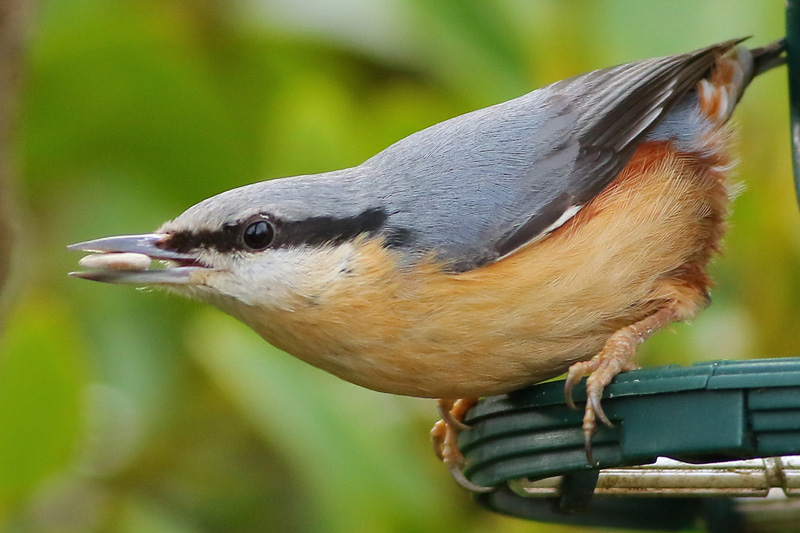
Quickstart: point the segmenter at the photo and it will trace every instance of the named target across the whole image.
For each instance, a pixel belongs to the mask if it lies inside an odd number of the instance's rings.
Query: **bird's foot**
[[[458,400],[438,399],[438,408],[441,418],[434,426],[430,432],[435,454],[449,467],[453,465],[460,469],[464,463],[464,458],[459,449],[457,441],[458,434],[469,427],[462,421],[466,414],[477,402],[476,398],[463,398]]]
[[[473,492],[487,492],[495,489],[491,487],[483,487],[475,484],[468,480],[461,470],[464,464],[464,458],[458,446],[457,439],[459,432],[470,427],[463,423],[463,419],[468,411],[477,403],[477,398],[463,398],[458,400],[450,400],[442,399],[438,400],[438,407],[441,418],[433,427],[430,433],[435,453],[445,464],[454,478],[462,487]]]
[[[572,396],[572,389],[584,376],[588,375],[586,382],[586,403],[582,425],[587,459],[591,465],[595,464],[592,455],[591,438],[596,433],[598,419],[607,426],[613,427],[612,423],[605,413],[601,405],[602,394],[605,387],[620,373],[639,368],[634,359],[637,346],[660,328],[674,321],[677,315],[673,307],[665,307],[645,319],[617,331],[610,337],[601,351],[590,360],[573,364],[569,369],[565,384],[565,400],[569,407],[576,408]]]
[[[572,389],[582,378],[588,374],[586,382],[586,394],[587,400],[582,425],[587,459],[591,465],[595,464],[592,455],[591,439],[596,431],[598,418],[606,426],[613,427],[612,423],[605,413],[601,405],[602,392],[618,373],[639,368],[633,360],[636,346],[628,333],[623,329],[614,334],[607,342],[603,350],[588,361],[573,364],[569,369],[565,385],[565,398],[569,407],[576,408],[572,398]]]

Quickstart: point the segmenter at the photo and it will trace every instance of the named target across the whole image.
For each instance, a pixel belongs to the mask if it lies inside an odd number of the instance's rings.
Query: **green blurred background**
[[[562,77],[630,60],[685,51],[737,36],[753,35],[752,45],[764,44],[783,34],[783,2],[495,0],[39,0],[30,14],[14,143],[17,240],[13,273],[4,296],[0,367],[0,531],[206,532],[211,531],[426,532],[575,531],[495,516],[478,508],[431,454],[427,431],[436,418],[433,401],[387,396],[344,383],[273,349],[245,327],[218,311],[157,292],[84,282],[66,277],[80,256],[64,249],[70,243],[113,234],[147,232],[201,199],[235,186],[272,177],[325,171],[357,164],[405,135],[457,114],[505,100]],[[723,257],[715,262],[714,305],[691,325],[678,325],[647,342],[640,355],[645,365],[800,354],[799,275],[800,221],[792,187],[785,71],[759,78],[737,111],[739,180],[747,186],[736,203]]]

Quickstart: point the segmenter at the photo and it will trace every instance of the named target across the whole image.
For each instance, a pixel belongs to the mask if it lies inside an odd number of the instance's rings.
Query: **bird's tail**
[[[782,65],[786,62],[785,51],[785,40],[781,39],[763,47],[749,49],[740,45],[718,58],[709,78],[700,81],[697,88],[701,110],[708,117],[719,122],[724,122],[728,120],[747,87],[754,77],[775,67]]]
[[[756,76],[771,69],[782,65],[786,63],[786,40],[784,38],[765,46],[749,50],[752,57],[753,65],[751,79]]]

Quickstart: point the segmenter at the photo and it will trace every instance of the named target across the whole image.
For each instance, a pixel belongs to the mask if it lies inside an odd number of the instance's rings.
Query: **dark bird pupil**
[[[248,225],[245,230],[243,236],[244,244],[248,247],[255,250],[262,250],[270,245],[274,236],[274,230],[271,224],[265,220],[259,220]]]

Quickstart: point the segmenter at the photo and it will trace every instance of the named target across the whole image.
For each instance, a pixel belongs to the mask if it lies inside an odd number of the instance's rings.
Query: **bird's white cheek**
[[[291,311],[326,288],[340,273],[348,268],[353,259],[353,250],[350,244],[327,248],[277,250],[241,258],[230,266],[230,270],[202,273],[206,276],[202,283],[206,289],[208,299],[215,300],[220,297],[234,300],[236,305],[267,308]]]

